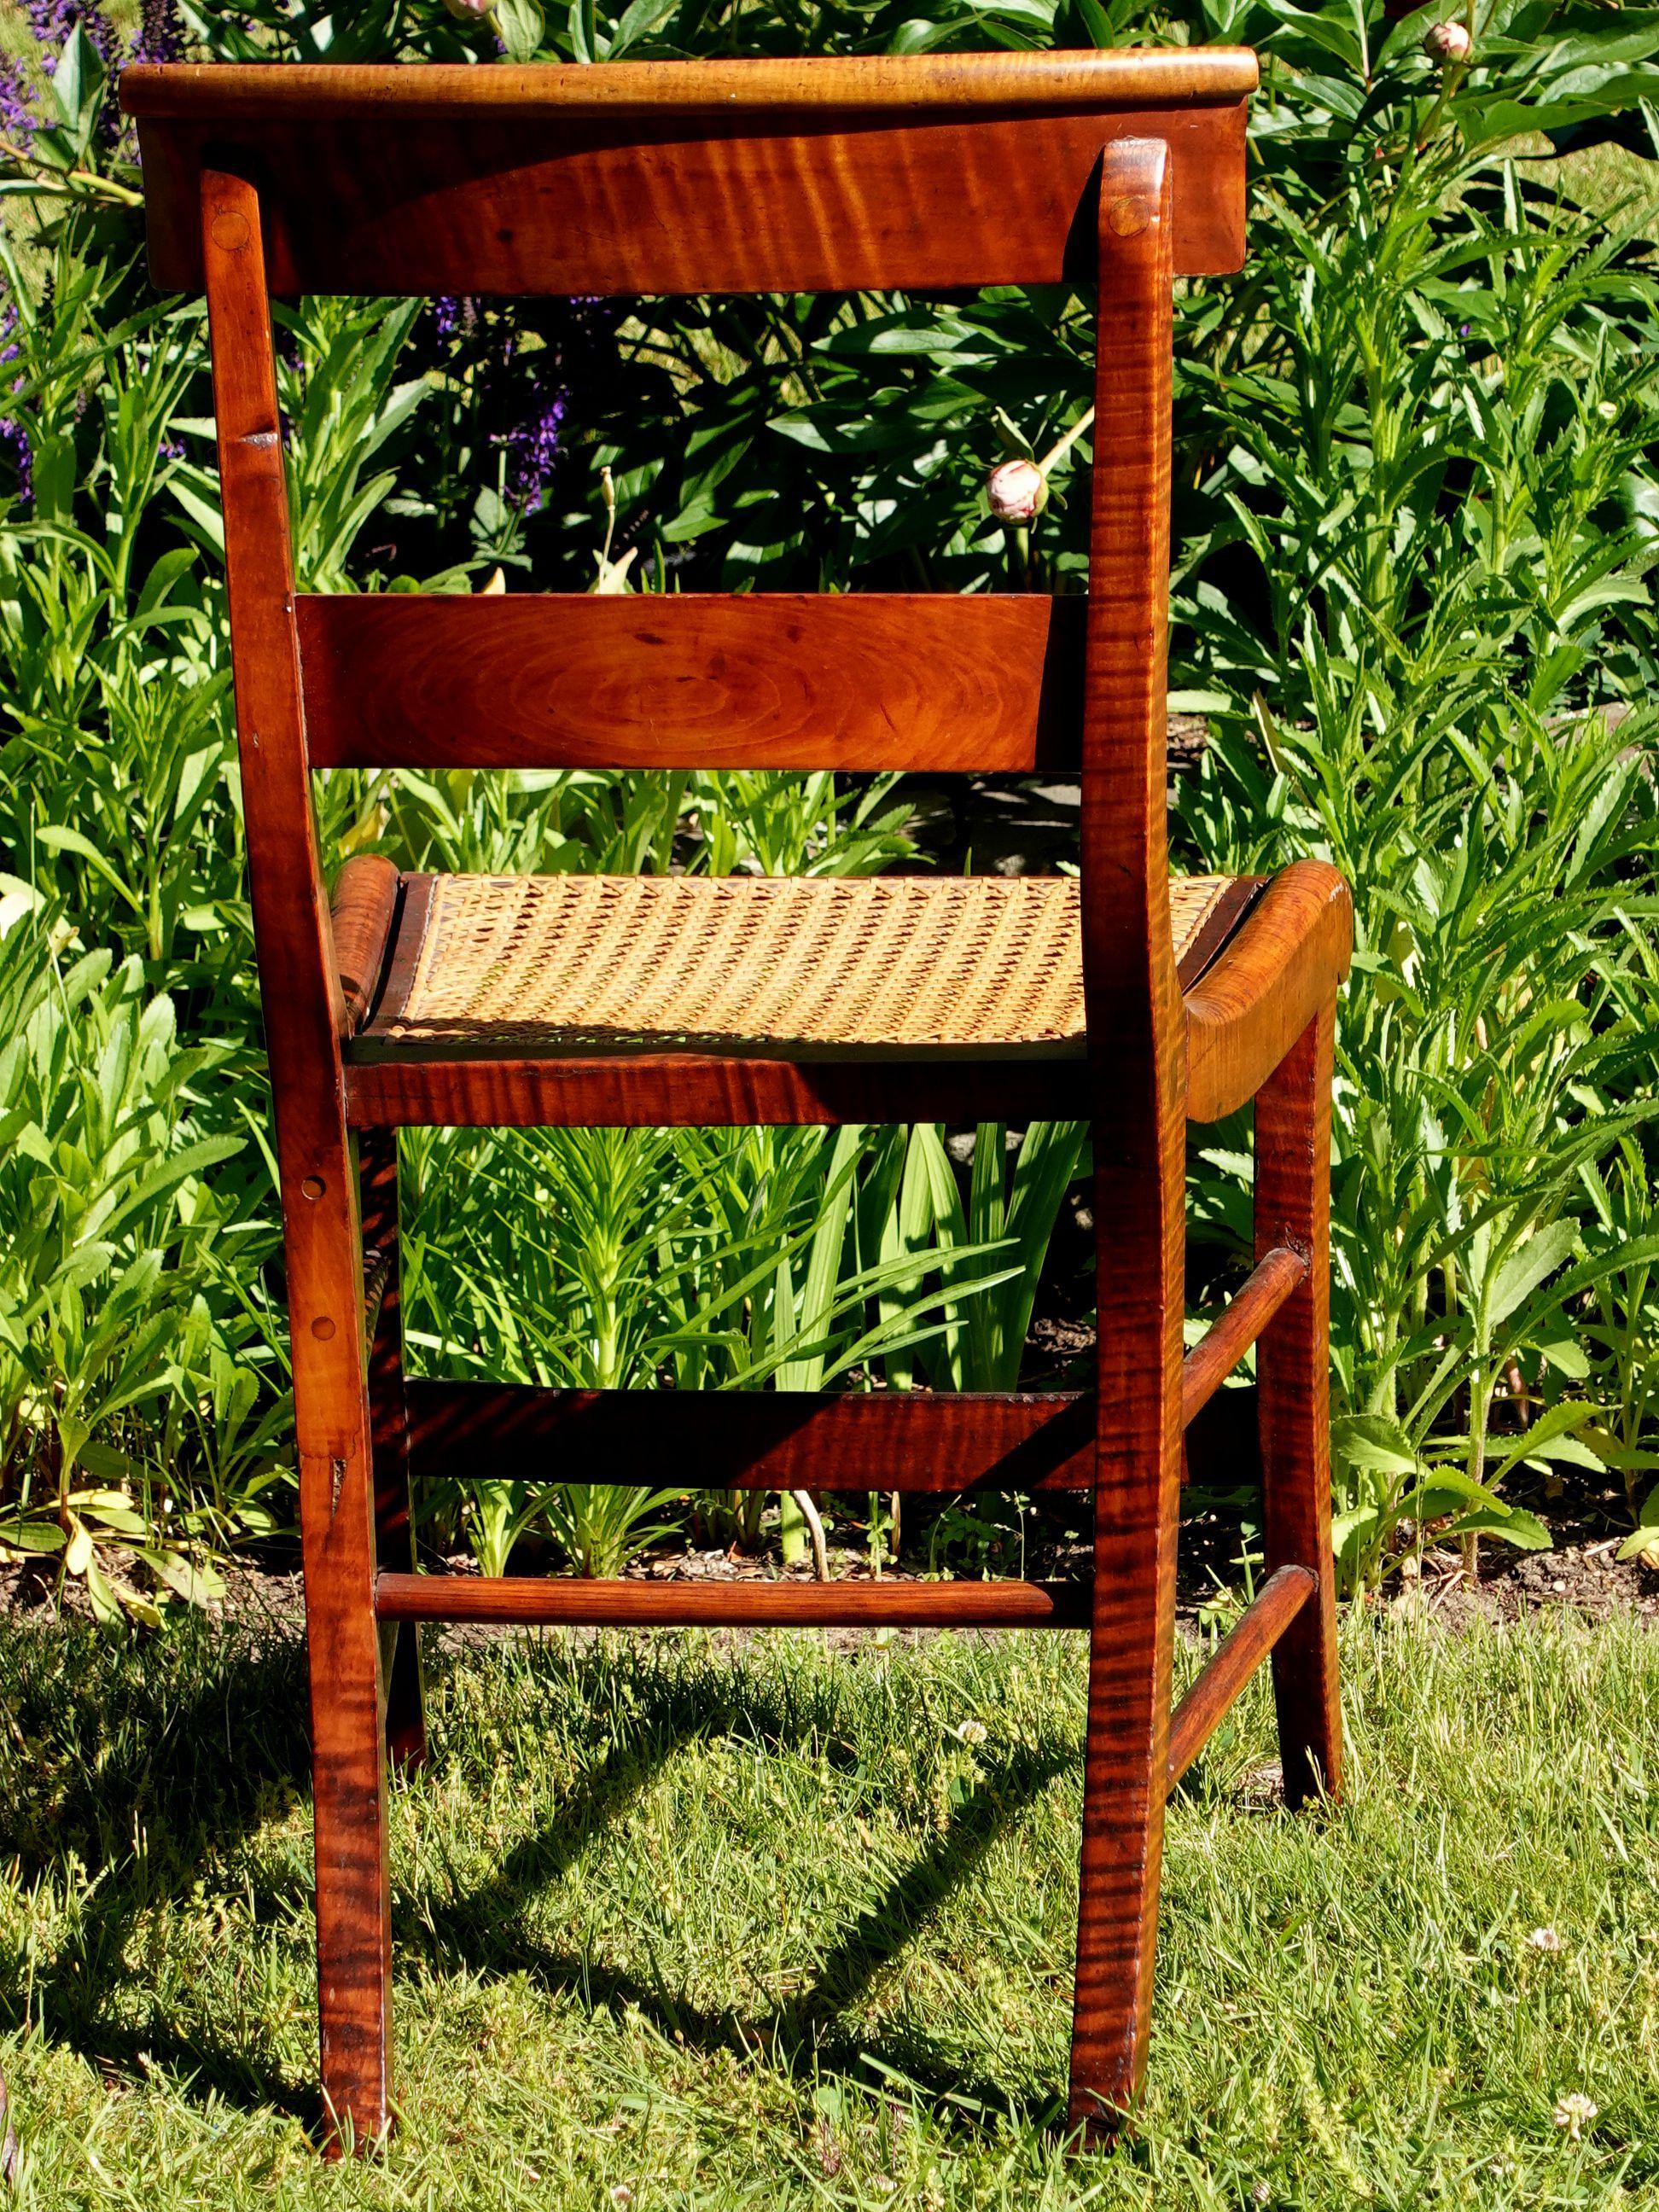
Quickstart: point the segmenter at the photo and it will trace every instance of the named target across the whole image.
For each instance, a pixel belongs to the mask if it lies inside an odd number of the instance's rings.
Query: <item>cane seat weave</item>
[[[1078,883],[1064,878],[711,878],[409,877],[386,983],[362,1043],[374,1052],[538,1054],[676,1048],[811,1057],[932,1054],[1077,1056],[1085,1048]],[[1174,878],[1169,893],[1176,958],[1188,985],[1236,928],[1256,886],[1249,878]]]

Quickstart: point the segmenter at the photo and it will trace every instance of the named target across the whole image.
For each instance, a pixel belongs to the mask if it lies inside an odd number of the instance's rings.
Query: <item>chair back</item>
[[[164,289],[207,292],[212,334],[238,712],[260,952],[326,966],[336,1030],[343,1025],[309,822],[308,770],[347,766],[769,768],[1010,771],[1082,765],[1085,960],[1091,1022],[1132,975],[1142,1007],[1175,990],[1164,900],[1164,717],[1171,281],[1238,268],[1243,257],[1244,106],[1257,71],[1249,50],[1204,50],[566,66],[134,66],[123,75],[122,104],[139,125],[153,278]],[[1025,595],[299,595],[294,588],[269,301],[301,293],[530,295],[930,289],[1072,282],[1099,284],[1091,596],[1085,601]]]

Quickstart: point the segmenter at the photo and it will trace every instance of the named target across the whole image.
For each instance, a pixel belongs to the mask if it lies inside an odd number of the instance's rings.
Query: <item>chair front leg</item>
[[[1322,1791],[1333,1800],[1341,1793],[1342,1751],[1331,1515],[1328,1407],[1329,1369],[1329,1164],[1334,1017],[1334,998],[1328,999],[1258,1096],[1255,1107],[1255,1241],[1257,1261],[1276,1245],[1292,1245],[1309,1259],[1308,1274],[1259,1340],[1257,1363],[1267,1572],[1289,1564],[1306,1565],[1318,1576],[1318,1589],[1274,1648],[1272,1661],[1285,1799],[1294,1808]]]

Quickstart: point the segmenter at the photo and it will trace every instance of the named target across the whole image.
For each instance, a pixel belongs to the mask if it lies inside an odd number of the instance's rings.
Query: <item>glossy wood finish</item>
[[[1085,603],[1036,596],[759,594],[437,596],[389,594],[302,597],[297,605],[312,765],[379,767],[928,769],[1004,773],[1077,765]]]
[[[387,2017],[390,1947],[380,1647],[374,1615],[374,1505],[362,1322],[364,1283],[356,1165],[345,1124],[338,1040],[347,1023],[310,822],[283,461],[257,197],[246,181],[210,172],[204,177],[200,214],[211,342],[243,802],[276,1120],[290,1319],[312,1715],[321,2071],[328,2112],[360,2142],[379,2138],[387,2124]]]
[[[949,1494],[994,1486],[1041,1494],[1090,1490],[1094,1480],[1094,1404],[1092,1393],[853,1393],[835,1396],[785,1392],[574,1391],[416,1378],[404,1383],[412,1475],[416,1481],[476,1480],[481,1469],[511,1479],[539,1480],[556,1461],[605,1465],[611,1482],[658,1487],[671,1461],[675,1480],[692,1488],[793,1489]],[[1227,1490],[1259,1482],[1255,1392],[1233,1393],[1249,1423],[1197,1416],[1185,1439],[1188,1469],[1182,1479]]]
[[[1297,1565],[1284,1565],[1271,1573],[1171,1717],[1166,1771],[1166,1789],[1173,1790],[1186,1773],[1253,1674],[1317,1593],[1320,1577],[1311,1571]]]
[[[1346,885],[1336,870],[1322,862],[1298,860],[1273,879],[1235,938],[1187,997],[1188,1113],[1194,1121],[1218,1121],[1253,1099],[1348,972],[1352,945],[1352,902]]]
[[[1243,109],[1253,58],[1200,58],[1175,50],[1124,66],[1112,54],[835,59],[796,62],[442,70],[425,64],[333,72],[328,92],[292,65],[134,67],[122,79],[123,104],[139,118],[153,279],[162,289],[196,290],[201,277],[190,211],[203,159],[234,159],[261,181],[270,278],[277,293],[640,294],[945,287],[1088,280],[1094,274],[1095,183],[1103,143],[1158,132],[1178,174],[1176,267],[1182,275],[1231,270],[1243,259]],[[595,95],[596,81],[626,80],[617,94]]]
[[[1340,1784],[1325,1396],[1331,1001],[1348,954],[1347,896],[1328,869],[1293,867],[1176,971],[1169,925],[1164,796],[1171,283],[1180,271],[1236,265],[1242,247],[1243,106],[1253,60],[1185,52],[575,70],[132,71],[127,104],[141,113],[155,270],[209,290],[241,753],[258,945],[271,1056],[291,1304],[313,1706],[323,2086],[330,2109],[361,2142],[386,2128],[388,1975],[385,1755],[423,1755],[415,1626],[420,1620],[841,1622],[1086,1626],[1090,1665],[1071,2113],[1085,2134],[1107,2139],[1131,2108],[1145,2064],[1167,1788],[1269,1646],[1289,1796]],[[892,286],[1095,276],[1100,278],[1090,597],[1079,613],[1039,601],[329,602],[295,604],[267,289],[518,291]],[[982,768],[1080,757],[1086,1059],[793,1064],[682,1054],[533,1061],[374,1060],[362,1029],[418,941],[419,884],[372,860],[342,870],[331,920],[317,874],[307,775],[330,762],[585,760],[843,765],[892,744],[908,760]],[[402,1373],[395,1125],[809,1122],[1088,1117],[1092,1126],[1100,1328],[1094,1392],[1073,1398],[599,1395],[405,1382]],[[576,1465],[627,1480],[750,1487],[1088,1489],[1094,1513],[1093,1577],[1086,1585],[496,1581],[410,1572],[411,1475]],[[1183,1423],[1257,1330],[1269,1581],[1170,1726],[1174,1573]],[[1184,1126],[1243,1103],[1258,1086],[1257,1275],[1183,1364]],[[1192,1429],[1194,1456],[1225,1430],[1214,1399]]]
[[[373,1438],[376,1557],[380,1567],[413,1572],[415,1562],[411,1505],[410,1428],[403,1364],[398,1154],[395,1130],[367,1131],[358,1142],[364,1261],[374,1293],[366,1313],[368,1375]],[[392,1764],[405,1772],[424,1765],[428,1757],[419,1631],[409,1626],[380,1633],[380,1656],[385,1691],[386,1747]]]
[[[1329,1176],[1334,1000],[1328,997],[1261,1092],[1255,1105],[1255,1237],[1258,1254],[1287,1243],[1309,1255],[1309,1273],[1258,1341],[1257,1370],[1264,1497],[1264,1556],[1268,1571],[1298,1563],[1316,1574],[1319,1592],[1273,1651],[1273,1675],[1286,1802],[1295,1808],[1321,1790],[1336,1799],[1342,1789],[1342,1740],[1332,1549],[1328,1416]]]
[[[1093,1401],[1085,1394],[938,1394],[879,1391],[838,1395],[786,1392],[559,1391],[519,1386],[415,1380],[406,1386],[413,1469],[421,1481],[477,1475],[545,1480],[550,1465],[604,1466],[608,1480],[657,1486],[667,1480],[690,1488],[879,1490],[947,1494],[993,1484],[1036,1492],[1084,1490],[1093,1480]]]
[[[1184,1359],[1182,1379],[1182,1417],[1183,1431],[1190,1427],[1200,1411],[1233,1370],[1308,1272],[1306,1255],[1285,1246],[1267,1252],[1206,1335]]]
[[[1103,51],[1000,52],[896,58],[772,58],[585,65],[181,64],[131,65],[120,79],[123,112],[145,118],[193,119],[225,129],[246,121],[365,121],[385,117],[405,125],[453,119],[459,113],[495,117],[667,114],[678,121],[738,112],[765,117],[820,116],[827,107],[865,114],[945,111],[1099,113],[1103,108],[1238,100],[1257,88],[1260,67],[1249,47],[1206,46]]]
[[[347,1113],[354,1128],[381,1126],[504,1127],[680,1127],[805,1126],[908,1121],[1084,1118],[1088,1109],[1084,1063],[1075,1060],[912,1060],[793,1062],[684,1054],[556,1060],[387,1060],[348,1066]]]
[[[335,959],[342,999],[343,1036],[354,1035],[369,1012],[386,959],[399,896],[400,878],[396,865],[382,854],[359,854],[348,860],[338,872],[330,906]]]
[[[1086,1585],[1008,1581],[921,1583],[903,1581],[678,1583],[635,1580],[384,1574],[379,1579],[375,1601],[382,1621],[435,1620],[516,1624],[748,1626],[831,1626],[1080,1627],[1087,1625],[1090,1599]]]
[[[1182,1434],[1185,1126],[1181,998],[1169,923],[1164,761],[1172,354],[1172,165],[1162,142],[1139,139],[1108,148],[1102,172],[1088,656],[1081,818],[1084,975],[1091,1085],[1098,1322],[1098,1418],[1091,1626],[1070,2114],[1086,2138],[1109,2140],[1132,2105],[1146,2064],[1164,1810]]]

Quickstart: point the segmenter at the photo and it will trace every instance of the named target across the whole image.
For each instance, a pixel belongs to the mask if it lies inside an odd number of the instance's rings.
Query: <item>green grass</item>
[[[1634,1630],[1534,1626],[1452,1639],[1352,1619],[1345,1632],[1353,1787],[1339,1813],[1287,1817],[1262,1783],[1270,1716],[1258,1684],[1171,1809],[1153,2060],[1141,2129],[1113,2160],[1064,2159],[1051,2132],[1064,2069],[1074,1905],[1081,1644],[1073,1637],[868,1646],[839,1658],[805,1635],[720,1650],[698,1637],[581,1646],[555,1638],[466,1653],[435,1686],[434,1771],[397,1799],[392,1850],[401,2131],[383,2162],[327,2168],[314,2155],[309,1840],[296,1653],[200,1631],[126,1647],[79,1632],[0,1626],[0,2057],[27,2153],[22,2206],[611,2207],[839,2206],[1581,2206],[1659,2203],[1659,1643]],[[1600,2107],[1577,2145],[1553,2116],[1572,2090]]]

